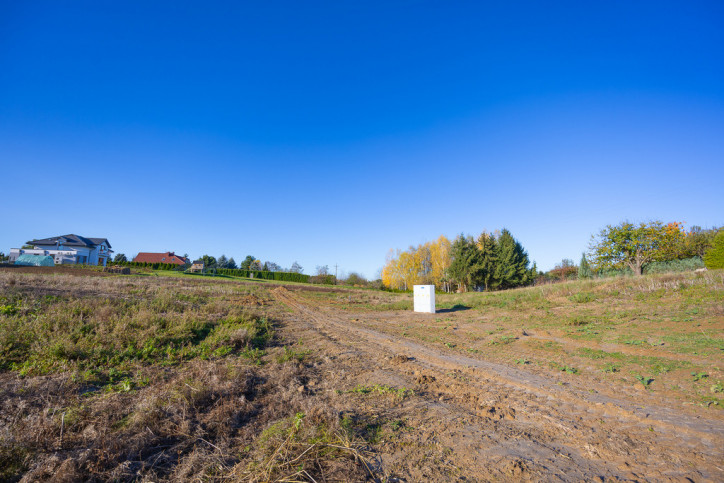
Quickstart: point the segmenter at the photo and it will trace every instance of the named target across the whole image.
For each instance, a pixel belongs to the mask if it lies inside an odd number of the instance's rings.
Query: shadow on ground
[[[460,304],[456,304],[449,308],[438,309],[437,308],[436,313],[445,313],[462,311],[471,309],[471,307]]]

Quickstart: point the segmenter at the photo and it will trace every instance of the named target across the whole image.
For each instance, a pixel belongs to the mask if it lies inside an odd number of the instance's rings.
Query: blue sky
[[[248,254],[289,267],[296,259],[309,274],[320,264],[375,277],[389,250],[457,234],[508,228],[543,270],[564,258],[579,259],[592,234],[609,223],[655,219],[705,226],[724,225],[724,3],[708,2],[556,2],[554,6],[533,2],[204,2],[1,2],[0,7],[0,227],[0,252],[31,239],[69,233],[108,238],[117,252],[160,251],[234,256],[238,262]]]

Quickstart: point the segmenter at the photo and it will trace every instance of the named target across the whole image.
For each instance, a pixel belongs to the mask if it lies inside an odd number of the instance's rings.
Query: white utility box
[[[414,312],[435,313],[435,285],[414,285]]]

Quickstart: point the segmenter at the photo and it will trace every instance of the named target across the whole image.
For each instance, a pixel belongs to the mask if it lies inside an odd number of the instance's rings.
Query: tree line
[[[625,221],[615,225],[608,225],[591,237],[588,253],[583,253],[578,266],[570,259],[564,259],[548,272],[539,274],[536,283],[543,283],[578,278],[591,278],[597,276],[611,276],[628,274],[637,275],[668,272],[688,271],[706,267],[711,269],[724,268],[724,229],[715,227],[707,230],[695,225],[686,231],[682,222],[667,222],[655,221],[636,223]]]
[[[303,268],[299,263],[295,261],[290,268],[283,268],[275,262],[269,261],[262,262],[252,255],[247,255],[243,261],[238,266],[233,257],[227,258],[223,253],[218,259],[209,255],[204,255],[199,258],[203,261],[206,268],[229,269],[238,269],[251,271],[301,273],[303,272]]]
[[[411,247],[405,251],[390,251],[382,271],[382,281],[385,287],[398,290],[411,290],[414,284],[432,284],[444,291],[496,290],[528,285],[535,280],[537,273],[536,264],[531,265],[527,252],[506,228],[494,233],[484,231],[476,238],[462,234],[451,241],[443,235],[434,241]]]
[[[237,269],[249,271],[268,272],[272,272],[303,273],[303,268],[299,263],[295,261],[290,268],[283,268],[275,262],[267,261],[263,262],[251,255],[247,255],[240,265],[237,264],[233,257],[228,258],[223,254],[218,258],[208,255],[204,255],[198,259],[202,260],[206,268],[225,269]],[[117,264],[128,263],[134,263],[129,261],[124,253],[119,253],[114,257],[113,262]],[[192,261],[188,254],[183,255],[190,262],[186,265],[190,266]]]
[[[531,264],[526,251],[507,229],[492,233],[484,231],[476,238],[462,234],[451,241],[443,235],[434,241],[410,247],[406,250],[390,250],[382,271],[382,285],[388,289],[409,291],[415,284],[432,284],[443,291],[497,290],[575,278],[651,273],[692,270],[706,266],[710,269],[724,268],[724,227],[707,229],[694,225],[687,231],[682,222],[662,222],[657,220],[643,223],[622,222],[616,225],[608,225],[592,237],[587,253],[583,253],[578,265],[571,259],[565,259],[547,272],[538,272],[535,263]]]
[[[598,271],[613,270],[628,270],[635,275],[642,275],[646,269],[658,263],[667,263],[689,259],[698,259],[709,268],[724,268],[717,263],[715,259],[722,242],[723,232],[721,228],[704,229],[694,225],[688,232],[684,228],[684,223],[675,221],[666,223],[657,220],[648,222],[634,223],[627,221],[622,222],[617,225],[608,225],[592,238],[589,248],[589,254],[593,268]]]

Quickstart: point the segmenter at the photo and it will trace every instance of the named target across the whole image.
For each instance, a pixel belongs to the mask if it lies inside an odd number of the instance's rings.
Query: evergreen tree
[[[238,267],[233,257],[230,257],[227,263],[227,268],[232,269],[237,269]]]
[[[496,259],[497,243],[494,235],[490,233],[483,231],[479,237],[477,243],[477,247],[479,251],[480,268],[479,273],[479,279],[486,291],[491,290],[497,287],[495,276],[497,257]]]
[[[704,260],[705,264],[708,269],[720,269],[724,268],[724,228],[714,237],[712,245],[706,252],[704,256]]]
[[[113,261],[116,262],[126,262],[128,261],[126,255],[122,253],[119,253],[114,257]]]
[[[585,253],[583,253],[578,269],[578,279],[585,279],[592,278],[593,273],[587,260]]]
[[[521,245],[512,235],[507,229],[503,229],[497,243],[497,261],[495,273],[495,278],[499,288],[504,289],[525,285],[533,281],[534,275],[528,267],[529,263],[528,255]]]
[[[204,268],[207,269],[211,268],[215,268],[217,263],[215,257],[207,255],[203,255],[201,258],[204,264]]]
[[[241,269],[248,270],[249,270],[251,265],[256,259],[251,255],[247,255],[245,259],[242,261],[241,265]]]
[[[264,271],[269,271],[269,268],[268,263],[265,262],[262,269]]]
[[[227,258],[223,253],[218,259],[216,264],[217,268],[224,269],[224,268],[228,268],[228,260]]]
[[[526,271],[526,277],[524,285],[529,285],[534,284],[536,280],[539,275],[539,272],[537,268],[536,262],[533,262],[532,267]],[[529,262],[527,252],[524,251],[526,258],[526,267]]]
[[[539,271],[538,271],[536,262],[533,262],[532,269],[531,267],[530,274],[530,278],[531,282],[535,282],[539,275]]]
[[[461,291],[466,291],[475,287],[480,279],[480,273],[482,268],[479,251],[471,237],[465,237],[462,233],[453,242],[450,250],[451,262],[448,271],[451,279],[459,285]]]

